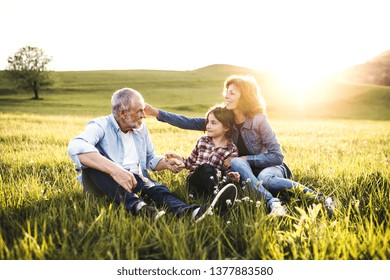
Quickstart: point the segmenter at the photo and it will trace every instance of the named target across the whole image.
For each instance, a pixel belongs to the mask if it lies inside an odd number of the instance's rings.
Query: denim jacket
[[[70,141],[68,147],[68,153],[71,158],[77,165],[77,172],[87,167],[82,165],[77,154],[93,152],[97,152],[114,162],[122,166],[123,166],[124,154],[124,147],[120,133],[120,128],[112,113],[111,115],[94,119],[88,123],[85,130],[81,134]],[[154,150],[146,125],[142,125],[141,129],[133,130],[135,146],[136,146],[140,162],[140,166],[143,176],[149,177],[146,169],[153,170],[158,163],[163,157],[155,155]]]
[[[284,157],[282,153],[281,147],[267,119],[267,116],[263,114],[256,114],[253,119],[246,119],[241,129],[241,133],[245,144],[251,155],[247,156],[247,160],[252,167],[263,168],[278,165],[283,165],[286,170],[286,177],[291,177],[291,172],[283,162]],[[174,126],[185,129],[198,130],[204,130],[206,118],[190,118],[161,110],[159,110],[158,119],[160,121],[166,122]],[[235,127],[233,132],[232,139],[234,143],[237,143],[239,132],[237,128]]]

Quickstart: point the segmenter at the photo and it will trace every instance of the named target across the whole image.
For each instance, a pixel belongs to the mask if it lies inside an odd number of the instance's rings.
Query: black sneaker
[[[199,208],[193,211],[198,210],[193,218],[195,222],[199,222],[207,216],[205,215],[212,215],[214,210],[217,214],[221,215],[225,214],[228,209],[234,205],[237,195],[237,190],[235,184],[227,184],[212,198],[211,202],[203,205]]]
[[[144,205],[141,209],[136,212],[136,216],[141,216],[147,218],[147,219],[156,220],[158,219],[165,214],[165,211],[160,211],[156,208],[153,206],[148,205]]]

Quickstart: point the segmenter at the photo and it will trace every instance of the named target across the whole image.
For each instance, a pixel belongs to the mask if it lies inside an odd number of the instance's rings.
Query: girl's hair
[[[265,114],[266,110],[266,103],[261,95],[261,91],[259,86],[255,78],[251,76],[247,75],[232,75],[226,79],[224,83],[224,90],[223,95],[231,84],[235,85],[240,93],[240,98],[238,102],[238,108],[243,112],[246,117],[253,118],[255,114],[261,113]]]
[[[215,106],[211,108],[210,108],[208,112],[206,114],[206,123],[204,129],[204,131],[206,131],[206,127],[209,120],[209,118],[208,120],[210,114],[213,113],[216,119],[221,122],[224,127],[229,129],[228,130],[225,134],[226,138],[230,140],[231,140],[233,130],[234,122],[234,114],[232,111],[220,106]]]

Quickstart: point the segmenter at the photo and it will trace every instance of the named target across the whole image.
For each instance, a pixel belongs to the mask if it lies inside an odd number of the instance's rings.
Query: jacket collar
[[[253,123],[253,119],[247,118],[244,122],[243,127],[247,129],[252,129]]]

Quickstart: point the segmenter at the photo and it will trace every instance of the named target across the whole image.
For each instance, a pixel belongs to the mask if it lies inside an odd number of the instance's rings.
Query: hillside
[[[56,72],[57,83],[54,88],[42,93],[43,101],[31,101],[32,93],[18,93],[0,76],[0,112],[14,112],[40,114],[43,110],[46,114],[60,115],[71,114],[95,115],[106,114],[110,112],[109,100],[115,90],[125,87],[132,87],[138,90],[143,94],[146,101],[162,109],[190,115],[202,115],[211,106],[222,101],[223,82],[230,74],[249,74],[255,76],[261,87],[262,93],[267,103],[267,111],[270,116],[283,118],[304,117],[364,119],[373,119],[390,120],[390,87],[342,82],[331,80],[323,81],[312,86],[304,93],[294,93],[290,87],[277,77],[251,69],[230,65],[217,64],[190,71],[134,70],[98,71],[76,71]]]
[[[378,85],[390,86],[390,50],[388,50],[370,60],[363,64],[357,65],[347,69],[339,74],[339,78],[343,80],[355,83],[375,84]]]
[[[268,114],[278,117],[308,117],[331,118],[364,119],[375,119],[386,120],[390,118],[390,87],[347,82],[330,79],[320,81],[312,85],[302,94],[302,98],[298,98],[292,94],[292,89],[280,78],[271,74],[257,71],[252,69],[229,65],[212,65],[193,71],[214,78],[222,85],[222,81],[231,74],[246,74],[253,75],[257,80],[261,86],[262,94],[266,100],[268,109]],[[382,59],[376,63],[385,63]]]

